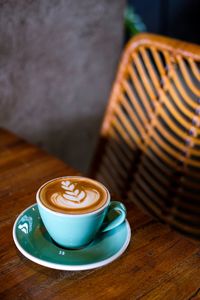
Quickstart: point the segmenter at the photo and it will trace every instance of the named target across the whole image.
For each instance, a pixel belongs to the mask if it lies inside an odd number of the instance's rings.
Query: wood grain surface
[[[124,201],[128,211],[128,218],[132,231],[132,239],[126,252],[118,259],[112,263],[99,269],[78,272],[58,271],[37,265],[21,255],[15,246],[12,237],[12,229],[14,221],[20,212],[35,202],[35,194],[39,186],[47,180],[59,176],[77,174],[77,172],[59,160],[31,145],[5,130],[0,130],[0,299],[167,299],[171,300],[186,299],[198,299],[200,295],[200,249],[199,244],[180,235],[167,226],[155,221],[134,206],[132,202]]]

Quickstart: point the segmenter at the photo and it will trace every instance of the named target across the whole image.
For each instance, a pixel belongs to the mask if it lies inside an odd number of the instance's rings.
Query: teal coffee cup
[[[111,201],[108,189],[102,184],[94,180],[88,178],[77,176],[67,176],[51,180],[41,186],[37,192],[36,196],[39,212],[43,222],[49,234],[54,241],[61,246],[72,249],[78,249],[84,247],[94,240],[97,234],[111,230],[123,223],[126,217],[126,211],[125,207],[121,202],[115,201]]]

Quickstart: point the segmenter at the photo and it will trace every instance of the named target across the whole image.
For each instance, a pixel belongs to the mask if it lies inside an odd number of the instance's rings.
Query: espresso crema
[[[105,187],[101,184],[94,180],[88,178],[80,177],[63,177],[58,179],[53,180],[45,184],[41,189],[39,195],[40,199],[44,206],[48,208],[57,212],[65,213],[70,214],[82,214],[87,213],[98,210],[100,208],[107,202],[109,196],[107,191]]]

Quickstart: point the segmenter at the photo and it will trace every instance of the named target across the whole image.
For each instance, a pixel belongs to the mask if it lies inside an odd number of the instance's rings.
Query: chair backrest
[[[126,47],[121,60],[101,129],[99,145],[95,156],[91,175],[108,186],[112,192],[132,200],[155,216],[175,227],[182,232],[200,238],[200,47],[168,38],[149,34],[142,34],[133,38]]]

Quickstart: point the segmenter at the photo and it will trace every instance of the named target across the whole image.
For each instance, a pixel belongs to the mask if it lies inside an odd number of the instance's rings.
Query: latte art
[[[72,201],[80,203],[80,201],[83,201],[85,199],[86,195],[86,191],[82,190],[82,189],[77,182],[73,183],[72,183],[69,181],[63,181],[61,182],[61,186],[65,191],[65,193],[63,195],[64,198],[69,201]]]
[[[71,183],[70,181],[62,181],[61,186],[64,190],[63,193],[54,193],[51,197],[51,201],[56,205],[59,207],[79,208],[88,207],[94,204],[98,201],[100,196],[98,191],[94,190],[96,189],[91,190],[86,188],[84,191],[78,182]]]
[[[67,177],[65,178],[57,179],[48,183],[40,192],[41,200],[45,206],[56,211],[74,214],[85,213],[95,210],[99,208],[105,204],[108,197],[106,189],[99,183],[93,180],[87,178],[79,177]]]

